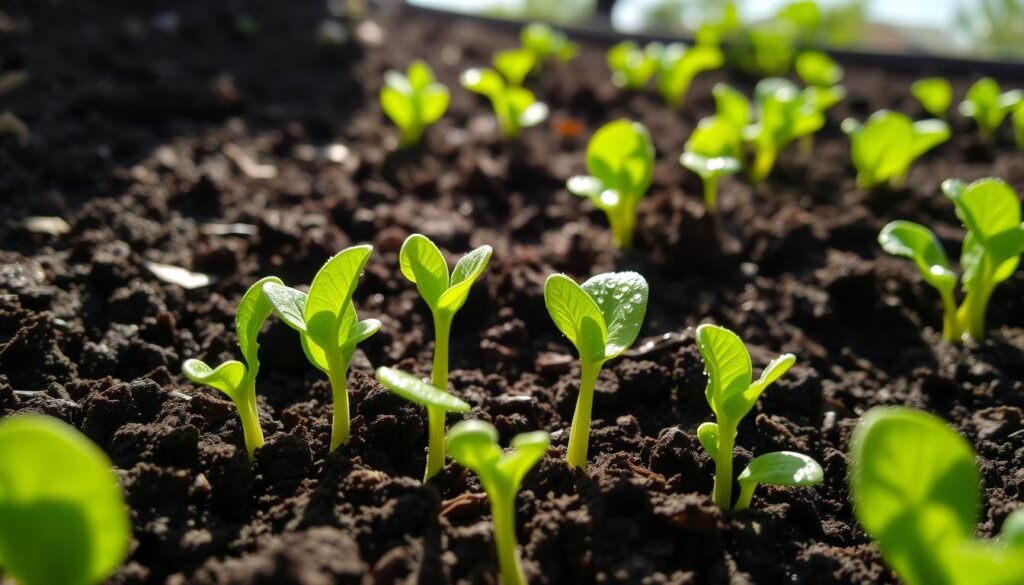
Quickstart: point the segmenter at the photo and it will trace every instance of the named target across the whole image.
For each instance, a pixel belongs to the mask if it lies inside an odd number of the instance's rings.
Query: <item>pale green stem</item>
[[[968,336],[977,341],[984,339],[985,335],[985,319],[988,302],[995,288],[986,285],[977,290],[971,291],[967,293],[960,311],[961,326],[965,329]]]
[[[259,420],[255,394],[255,378],[250,376],[243,382],[244,390],[239,395],[236,406],[242,425],[245,444],[250,461],[254,460],[254,451],[264,445],[264,437]]]
[[[814,150],[814,143],[815,143],[813,134],[809,134],[804,136],[800,138],[800,150],[801,154],[805,157],[812,157]]]
[[[940,291],[942,299],[944,312],[943,321],[943,337],[945,341],[952,343],[959,343],[963,333],[957,313],[957,309],[952,290]]]
[[[731,509],[732,497],[733,467],[733,451],[736,433],[735,429],[725,427],[720,423],[719,428],[718,443],[713,498],[716,505],[723,510]]]
[[[593,398],[596,382],[602,363],[591,363],[581,359],[581,378],[579,394],[570,430],[569,442],[566,459],[570,467],[578,468],[585,471],[587,467],[587,458]]]
[[[707,211],[713,213],[717,207],[717,203],[719,179],[718,175],[710,175],[704,178],[703,177],[704,198],[705,206]]]
[[[774,166],[777,154],[775,149],[761,148],[756,152],[750,176],[752,181],[757,185],[766,179]]]
[[[637,204],[633,203],[631,199],[628,200],[620,194],[621,199],[619,205],[607,212],[615,246],[622,250],[628,250],[632,248],[633,244],[633,234],[635,229]]]
[[[331,387],[333,403],[331,440],[330,451],[336,450],[339,446],[347,443],[350,435],[350,425],[349,402],[347,390],[347,373],[350,361],[338,353],[327,355],[328,367],[328,375]]]
[[[446,412],[444,407],[428,406],[428,451],[426,467],[423,481],[426,482],[444,467],[446,451],[445,424]],[[449,341],[452,315],[434,313],[435,343],[431,376],[431,384],[440,389],[447,391],[449,369]]]
[[[503,585],[527,585],[522,565],[516,537],[515,514],[515,489],[506,494],[504,489],[493,489],[489,491],[492,510],[495,535],[495,543]]]
[[[754,491],[758,485],[757,482],[749,481],[751,482],[745,482],[740,484],[740,491],[734,510],[743,510],[748,509],[751,503]]]

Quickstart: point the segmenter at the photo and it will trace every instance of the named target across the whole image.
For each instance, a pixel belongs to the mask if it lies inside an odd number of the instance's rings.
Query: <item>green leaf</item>
[[[938,239],[932,231],[925,227],[915,223],[906,221],[894,221],[885,226],[880,233],[878,239],[881,246],[887,253],[912,259],[917,266],[926,282],[941,292],[950,293],[954,290],[957,278]]]
[[[505,454],[497,464],[498,471],[507,477],[509,481],[518,491],[518,487],[527,474],[546,453],[550,445],[550,435],[545,431],[535,431],[516,435],[511,442],[512,451]]]
[[[873,187],[886,181],[901,180],[906,174],[912,163],[926,151],[948,140],[950,133],[948,125],[940,120],[913,122],[905,114],[882,110],[872,115],[862,127],[852,123],[844,123],[851,135],[851,159],[858,172],[858,182],[864,187]]]
[[[813,86],[803,89],[802,94],[805,102],[819,112],[825,112],[841,101],[846,97],[846,91],[844,87],[838,86],[824,87]]]
[[[91,585],[105,581],[124,560],[131,540],[131,523],[128,509],[111,460],[81,433],[56,419],[39,415],[19,415],[0,421],[0,560],[5,575],[23,585]]]
[[[917,121],[912,124],[912,137],[910,153],[911,161],[919,157],[933,148],[949,140],[951,133],[949,126],[944,121],[936,119],[930,119],[928,120]]]
[[[498,444],[498,434],[493,425],[477,419],[469,419],[458,422],[449,429],[447,436],[448,453],[461,465],[472,470],[482,476],[482,470],[490,470],[502,458],[502,451]]]
[[[446,86],[438,84],[434,84],[423,89],[419,95],[420,103],[420,113],[421,123],[425,125],[429,125],[434,123],[442,117],[448,108],[450,101],[450,93]]]
[[[716,116],[727,121],[737,128],[743,128],[751,122],[751,104],[744,94],[725,83],[718,83],[713,88],[713,94],[716,106]]]
[[[697,430],[698,439],[701,445],[708,454],[712,460],[717,462],[718,455],[719,428],[717,423],[709,422],[700,424]]]
[[[274,309],[273,305],[263,292],[264,285],[269,284],[283,285],[282,281],[275,277],[265,277],[252,285],[244,295],[238,307],[235,320],[238,342],[246,363],[251,367],[258,364],[258,336],[264,324]]]
[[[659,62],[658,83],[659,90],[663,97],[671,106],[676,107],[682,105],[694,78],[701,72],[720,68],[724,62],[724,55],[717,46],[701,45],[690,48],[681,43],[672,43],[666,47]]]
[[[218,390],[235,400],[243,384],[247,371],[245,365],[238,361],[233,360],[222,363],[214,369],[198,359],[190,359],[185,361],[182,367],[182,374],[194,383],[202,384]]]
[[[449,275],[447,263],[443,255],[434,243],[424,235],[418,234],[412,234],[405,241],[399,253],[401,271],[405,277],[416,285],[419,292],[432,310],[436,310],[443,294],[449,289]]]
[[[928,113],[938,118],[946,118],[953,99],[953,91],[950,82],[942,77],[920,79],[911,85],[911,93]]]
[[[545,454],[550,443],[550,436],[544,431],[521,434],[513,438],[511,452],[504,454],[498,444],[498,434],[494,426],[481,420],[471,419],[458,422],[448,432],[447,440],[449,453],[458,463],[470,469],[476,473],[492,498],[514,498],[522,480],[529,471]]]
[[[728,397],[726,403],[727,410],[737,413],[736,418],[740,418],[748,413],[763,392],[773,383],[784,374],[795,364],[796,358],[793,354],[784,354],[771,361],[764,370],[758,380],[753,383],[739,395]]]
[[[393,393],[411,402],[424,406],[442,408],[448,411],[463,413],[470,411],[470,405],[444,390],[435,387],[410,374],[393,368],[381,367],[376,370],[375,378]]]
[[[634,90],[642,88],[656,72],[661,49],[661,45],[657,43],[651,43],[646,50],[639,47],[634,41],[627,40],[619,43],[610,48],[606,56],[607,62],[613,73],[612,80],[615,85],[622,88]]]
[[[414,110],[411,97],[407,94],[401,92],[392,85],[388,84],[381,89],[379,98],[383,112],[389,117],[396,126],[402,129],[408,128],[415,123]]]
[[[407,74],[408,82],[412,89],[417,90],[423,90],[434,84],[436,80],[433,72],[427,63],[421,60],[415,60],[410,65]]]
[[[515,48],[499,51],[494,57],[493,62],[495,67],[505,78],[510,86],[521,86],[526,77],[535,66],[536,60],[532,52],[524,48]]]
[[[618,356],[632,345],[641,329],[648,302],[648,284],[642,276],[635,272],[615,272],[597,275],[584,282],[581,288],[594,302],[600,311],[606,334],[605,346],[603,350],[605,359],[611,359]]]
[[[1017,195],[1002,179],[980,179],[968,185],[955,180],[947,180],[942,184],[943,191],[956,207],[957,215],[968,229],[983,243],[1005,231],[1018,228],[1021,222],[1021,205]]]
[[[376,319],[366,319],[355,323],[350,330],[347,336],[346,345],[355,346],[364,341],[379,331],[382,325],[380,321]]]
[[[490,97],[492,100],[496,96],[504,94],[506,90],[505,83],[498,72],[487,68],[475,68],[464,71],[460,77],[460,82],[466,89]]]
[[[521,87],[509,87],[506,96],[510,111],[508,116],[513,119],[518,126],[522,128],[531,127],[540,124],[548,117],[548,108],[546,104],[536,101],[535,95],[530,91]]]
[[[1014,91],[1002,93],[999,84],[994,79],[986,77],[980,79],[969,88],[965,100],[960,103],[959,110],[965,116],[973,118],[984,136],[989,137],[1001,125],[1009,111],[1013,109],[1021,100],[1021,91]]]
[[[544,295],[546,307],[556,326],[574,345],[580,353],[581,358],[603,360],[607,339],[607,326],[601,311],[594,299],[574,281],[565,275],[556,274],[548,277],[545,284]]]
[[[617,120],[602,126],[594,135],[588,145],[586,159],[587,167],[590,174],[602,182],[607,189],[614,190],[622,197],[634,200],[640,199],[649,187],[653,177],[654,149],[648,132],[643,125],[627,120]]]
[[[815,485],[822,482],[824,473],[820,465],[812,458],[799,453],[784,451],[764,454],[753,459],[738,477],[738,481],[741,486],[745,484],[802,487]]]
[[[1024,551],[1024,509],[1019,509],[1010,514],[1004,522],[1000,534],[1000,540],[1008,546]]]
[[[351,300],[360,277],[373,249],[370,245],[360,245],[345,249],[328,260],[315,276],[308,294],[304,315],[304,319],[310,339],[325,349],[340,348],[340,322],[344,317],[344,310]]]
[[[307,293],[277,283],[269,282],[263,285],[264,295],[271,304],[274,312],[282,321],[295,330],[304,333],[307,327],[304,318],[307,297]]]
[[[1019,549],[1009,548],[997,543],[975,540],[967,540],[943,550],[941,561],[949,575],[946,582],[956,585],[1018,585],[1024,581],[1024,557]]]
[[[741,417],[733,417],[731,412],[727,411],[725,405],[728,398],[741,394],[750,386],[752,378],[752,367],[749,354],[741,339],[734,333],[722,327],[705,324],[698,327],[696,331],[696,339],[699,351],[705,363],[705,368],[708,375],[708,382],[705,393],[709,404],[719,420],[720,424],[738,423]],[[727,423],[722,417],[730,419]]]
[[[451,275],[449,288],[441,295],[437,308],[453,314],[461,308],[467,299],[470,288],[483,272],[488,264],[492,254],[492,248],[486,245],[473,250],[458,261]]]
[[[737,172],[741,166],[739,159],[740,153],[738,147],[740,140],[740,129],[724,118],[717,116],[702,119],[686,144],[684,153],[680,157],[680,164],[703,178],[715,177]]]
[[[814,50],[805,50],[798,54],[795,61],[795,68],[798,75],[807,85],[821,87],[830,87],[839,83],[844,75],[844,70],[825,52]]]

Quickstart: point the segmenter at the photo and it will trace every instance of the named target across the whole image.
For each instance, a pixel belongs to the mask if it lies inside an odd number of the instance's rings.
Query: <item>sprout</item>
[[[494,67],[507,81],[509,86],[516,87],[521,87],[527,76],[534,68],[537,62],[535,55],[526,48],[514,48],[500,51],[493,58]]]
[[[589,143],[586,156],[586,164],[591,176],[574,176],[567,181],[567,189],[575,195],[588,198],[607,215],[616,246],[624,250],[632,247],[637,208],[652,181],[654,161],[654,150],[649,133],[643,125],[627,120],[617,120],[601,127],[594,135]]]
[[[724,57],[719,47],[700,45],[689,47],[681,43],[670,43],[664,50],[658,63],[658,74],[657,83],[659,91],[667,103],[674,108],[681,107],[684,102],[690,86],[693,80],[700,72],[720,68],[724,62]]]
[[[262,291],[265,284],[283,284],[279,278],[266,277],[253,284],[244,295],[237,310],[235,321],[237,339],[245,363],[233,360],[227,361],[214,368],[197,359],[189,359],[182,365],[182,373],[191,381],[217,389],[227,395],[236,406],[242,425],[244,440],[249,459],[253,460],[255,450],[264,444],[264,437],[259,420],[255,390],[255,384],[260,365],[258,357],[258,336],[273,307]]]
[[[950,139],[949,125],[938,118],[914,122],[904,114],[881,109],[872,115],[865,124],[861,125],[851,118],[843,121],[843,130],[851,137],[851,159],[858,172],[857,181],[861,188],[872,188],[888,182],[892,187],[901,187],[913,162],[928,151]]]
[[[990,141],[1008,113],[1024,98],[1024,91],[1014,90],[1002,93],[999,84],[994,79],[985,77],[974,83],[969,89],[965,100],[960,103],[959,110],[961,114],[974,119],[983,140]]]
[[[273,306],[275,314],[284,322],[298,332],[305,355],[311,364],[327,374],[332,389],[333,409],[330,451],[348,442],[350,425],[347,386],[347,372],[357,345],[377,332],[382,324],[376,318],[359,321],[352,299],[359,278],[372,252],[372,246],[362,245],[348,248],[329,259],[314,277],[308,294],[277,283],[265,283],[262,289]]]
[[[839,65],[825,52],[814,50],[806,50],[799,53],[796,58],[795,65],[797,74],[806,85],[814,87],[831,87],[840,83],[844,75],[844,69]]]
[[[492,250],[490,246],[482,246],[472,251],[459,260],[451,274],[444,257],[435,244],[425,236],[414,233],[406,239],[399,253],[401,272],[407,279],[415,284],[420,295],[430,308],[434,320],[435,340],[431,381],[432,386],[447,392],[448,380],[450,329],[454,316],[466,301],[471,287],[483,272],[491,258]],[[428,433],[430,446],[443,444],[445,428],[445,408],[428,405]],[[428,452],[427,466],[424,481],[428,480],[444,467],[444,451],[432,447]]]
[[[376,370],[375,378],[391,392],[409,401],[425,407],[430,411],[441,412],[439,434],[435,432],[432,425],[428,437],[428,461],[440,461],[443,468],[445,453],[444,415],[448,412],[467,413],[471,406],[443,389],[426,383],[412,375],[392,368],[381,367]],[[424,478],[424,484],[436,471],[428,466]]]
[[[939,119],[946,120],[953,98],[953,91],[949,80],[939,77],[918,80],[911,85],[911,93],[928,113]]]
[[[542,122],[548,116],[548,108],[545,103],[538,102],[532,92],[524,88],[508,84],[497,71],[486,68],[474,68],[463,72],[460,81],[464,88],[487,97],[490,101],[504,136],[510,138],[518,136],[523,128],[533,126]]]
[[[904,407],[876,407],[864,415],[851,440],[850,492],[855,514],[865,530],[877,543],[886,561],[907,585],[1014,585],[1024,582],[1024,544],[1020,539],[1020,511],[1004,522],[1001,541],[981,540],[974,537],[981,501],[981,478],[975,462],[975,452],[963,437],[934,415]]]
[[[797,44],[819,30],[823,19],[821,10],[815,0],[797,0],[782,7],[776,14],[774,18],[757,27],[747,31],[745,41],[747,46],[741,48],[746,49],[741,55],[741,63],[746,69],[766,75],[779,76],[786,74],[792,66]]]
[[[755,157],[750,173],[751,179],[756,183],[760,183],[770,174],[778,154],[783,148],[795,139],[813,134],[824,125],[824,114],[792,83],[782,78],[768,78],[759,82],[755,88],[755,105],[757,120],[744,129],[744,139],[755,147]]]
[[[385,84],[380,93],[380,100],[383,111],[400,129],[402,147],[409,147],[420,142],[425,128],[435,123],[445,113],[451,97],[448,88],[436,81],[432,70],[424,61],[416,60],[409,66],[407,76],[391,69],[385,73]]]
[[[941,185],[945,194],[955,205],[957,214],[967,229],[960,260],[963,271],[961,286],[965,297],[958,309],[954,297],[956,278],[936,236],[926,227],[911,222],[897,221],[885,226],[879,236],[879,243],[887,253],[913,259],[926,281],[940,292],[944,308],[944,339],[955,343],[966,336],[979,341],[985,337],[985,316],[989,300],[996,286],[1010,277],[1018,266],[1020,253],[1024,253],[1024,228],[1021,224],[1021,207],[1018,197],[1006,183],[998,179],[988,178],[966,185],[958,180],[947,180]]]
[[[751,103],[744,94],[725,83],[719,83],[714,86],[712,91],[716,107],[716,116],[727,121],[736,127],[742,129],[751,123]],[[737,141],[736,150],[739,151],[741,144]]]
[[[545,61],[552,58],[564,63],[569,61],[576,57],[579,52],[579,44],[570,41],[565,33],[556,30],[544,23],[531,23],[524,27],[520,34],[520,40],[522,47],[532,53],[538,66]]]
[[[616,86],[629,90],[638,90],[643,88],[658,70],[664,47],[661,43],[651,42],[642,49],[633,41],[627,40],[619,43],[610,48],[607,54],[607,61],[612,73],[612,81]]]
[[[703,182],[705,206],[709,212],[714,212],[717,205],[718,184],[721,176],[736,173],[741,167],[738,145],[740,138],[740,129],[722,117],[715,116],[702,119],[686,144],[685,149],[679,160],[681,165],[700,176]]]
[[[696,339],[708,377],[705,395],[717,421],[700,424],[698,431],[698,441],[716,464],[713,497],[716,505],[725,510],[732,509],[733,449],[739,423],[751,410],[762,393],[774,382],[793,366],[796,360],[793,354],[785,354],[773,360],[765,369],[758,380],[752,383],[752,367],[749,353],[741,339],[734,333],[725,328],[705,324],[697,328]],[[797,453],[777,452],[762,455],[754,459],[739,476],[741,492],[734,509],[744,509],[749,506],[753,492],[758,484],[789,486],[809,486],[822,482],[823,472],[819,464],[809,457]]]
[[[550,443],[550,435],[542,431],[520,434],[513,438],[511,452],[504,455],[498,443],[498,433],[492,425],[480,420],[465,420],[454,425],[448,434],[448,446],[453,459],[476,473],[491,503],[495,544],[504,585],[526,585],[516,540],[515,519],[515,499],[524,478],[530,470],[545,454]]]
[[[124,560],[131,540],[131,527],[129,511],[111,461],[106,454],[77,430],[56,419],[41,415],[30,414],[8,417],[0,423],[0,559],[4,574],[15,579],[21,585],[92,585],[105,581]]]
[[[572,467],[586,470],[591,415],[594,391],[597,378],[604,363],[618,356],[632,345],[639,333],[646,310],[648,297],[648,284],[642,276],[634,272],[618,272],[598,275],[589,279],[581,286],[567,276],[559,274],[550,276],[545,283],[544,296],[547,309],[556,326],[575,346],[580,356],[581,376],[580,390],[570,431],[566,461]]]

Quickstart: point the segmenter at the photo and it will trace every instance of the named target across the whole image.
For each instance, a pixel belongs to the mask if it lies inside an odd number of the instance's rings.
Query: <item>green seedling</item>
[[[30,414],[8,417],[0,423],[0,565],[4,574],[22,585],[96,585],[105,581],[125,559],[131,540],[131,523],[128,509],[112,463],[103,451],[75,429],[56,419],[41,415]]]
[[[492,425],[480,420],[465,420],[454,425],[448,434],[448,448],[454,460],[477,474],[491,504],[495,544],[503,585],[526,585],[516,538],[515,519],[515,500],[523,480],[527,474],[546,453],[550,443],[549,433],[542,431],[520,434],[514,437],[511,444],[512,451],[504,454],[498,443],[498,433]]]
[[[799,53],[796,58],[795,67],[797,74],[806,85],[816,87],[831,87],[840,83],[844,75],[844,69],[839,65],[825,52],[814,50],[806,50]]]
[[[996,131],[1003,122],[1008,113],[1012,111],[1024,98],[1024,93],[1020,90],[1014,90],[1003,93],[998,83],[994,79],[986,77],[978,80],[968,90],[965,100],[958,105],[960,113],[975,120],[983,140],[991,141]]]
[[[925,281],[939,291],[944,307],[944,338],[950,342],[958,342],[966,336],[981,341],[985,335],[985,316],[989,300],[996,286],[1010,277],[1018,267],[1020,254],[1024,252],[1024,228],[1021,224],[1021,206],[1018,197],[1006,183],[998,179],[988,178],[967,185],[957,180],[946,180],[942,186],[943,192],[954,203],[957,214],[967,229],[961,252],[960,262],[963,273],[960,286],[964,293],[963,303],[957,308],[954,291],[957,280],[938,239],[930,229],[912,222],[896,221],[884,227],[879,236],[879,244],[888,253],[913,259]]]
[[[705,206],[709,212],[714,212],[717,206],[718,187],[721,176],[735,174],[741,167],[739,145],[741,129],[723,117],[715,116],[702,119],[686,144],[685,149],[679,160],[681,165],[701,177],[703,183]]]
[[[442,468],[445,458],[445,437],[444,416],[447,412],[468,413],[471,406],[443,389],[429,384],[410,374],[391,368],[381,367],[376,370],[375,378],[393,393],[409,401],[440,413],[441,426],[436,429],[430,424],[428,436],[428,461],[440,461]],[[437,470],[432,471],[428,465],[424,479],[424,484]]]
[[[602,126],[594,135],[588,145],[585,159],[590,176],[573,176],[567,182],[567,189],[575,195],[588,198],[607,215],[616,246],[623,250],[632,248],[637,209],[653,179],[654,149],[649,133],[643,125],[627,120],[617,120]]]
[[[634,272],[617,272],[597,275],[580,285],[565,275],[557,274],[548,277],[544,291],[545,305],[556,326],[575,346],[580,356],[581,377],[580,390],[572,422],[566,459],[570,467],[586,470],[592,406],[596,381],[604,363],[619,356],[631,346],[639,333],[646,310],[648,297],[648,284],[642,276]]]
[[[665,47],[658,64],[657,86],[660,93],[670,107],[677,108],[682,106],[693,80],[699,73],[720,68],[724,62],[724,56],[722,52],[717,46],[707,45],[700,45],[689,47],[681,43],[671,43]]]
[[[612,81],[618,87],[633,91],[643,89],[651,78],[658,70],[664,47],[661,43],[653,42],[641,48],[633,41],[627,40],[619,43],[610,48],[606,56],[608,65],[612,72]]]
[[[562,63],[566,63],[577,56],[580,48],[578,44],[569,40],[566,34],[556,30],[544,23],[531,23],[524,27],[520,34],[520,40],[522,47],[532,53],[538,66],[550,59],[554,59]]]
[[[886,561],[907,585],[1017,585],[1024,582],[1024,545],[1022,541],[1024,516],[1020,511],[1006,520],[999,540],[982,540],[974,537],[981,501],[981,478],[975,462],[975,451],[959,433],[931,414],[904,407],[876,407],[864,415],[851,440],[850,492],[855,514],[869,536],[876,541]]]
[[[484,245],[470,252],[459,260],[450,275],[447,263],[442,253],[430,239],[420,234],[413,234],[406,239],[399,253],[401,272],[408,280],[415,284],[419,293],[430,309],[434,320],[435,340],[431,378],[431,385],[446,392],[448,388],[450,331],[454,316],[465,303],[471,287],[484,271],[491,257],[492,247]],[[430,445],[443,444],[445,429],[445,408],[437,406],[428,406],[428,435]],[[444,467],[444,450],[429,449],[424,481],[428,480]]]
[[[385,114],[399,127],[402,147],[410,147],[420,142],[425,128],[433,124],[443,116],[450,102],[450,93],[447,87],[437,82],[432,70],[425,62],[417,60],[410,65],[406,75],[392,69],[385,73],[385,84],[380,93],[380,103]]]
[[[755,27],[748,29],[739,47],[741,65],[748,70],[771,76],[781,76],[786,74],[792,66],[797,50],[797,45],[808,41],[820,28],[823,17],[821,10],[814,0],[797,0],[786,5],[777,12],[775,17]]]
[[[348,248],[329,259],[314,277],[308,293],[276,283],[268,283],[263,286],[264,293],[271,303],[278,318],[298,332],[302,347],[308,360],[327,375],[331,385],[333,405],[330,452],[349,441],[350,429],[349,401],[347,387],[348,370],[357,345],[370,337],[380,329],[381,323],[375,319],[359,320],[352,298],[360,276],[372,252],[372,246],[361,245]]]
[[[715,463],[714,502],[721,510],[749,508],[754,488],[760,484],[786,486],[810,486],[822,482],[823,472],[819,464],[809,457],[797,453],[777,452],[761,455],[753,460],[738,478],[741,492],[734,508],[732,495],[733,473],[733,452],[739,423],[750,412],[760,396],[768,387],[790,369],[797,359],[791,354],[784,354],[770,362],[756,382],[752,378],[752,366],[749,353],[741,339],[734,333],[725,328],[705,324],[697,328],[696,340],[708,377],[705,395],[717,422],[702,423],[698,429],[699,442]]]
[[[519,135],[522,129],[539,124],[548,116],[548,108],[546,104],[537,101],[535,96],[530,90],[507,83],[496,70],[485,68],[474,68],[463,72],[460,81],[464,88],[489,98],[503,135],[507,138],[513,138]]]
[[[500,51],[492,58],[494,67],[505,79],[510,87],[521,87],[526,78],[534,69],[537,63],[535,55],[529,50],[525,48],[513,48]]]
[[[750,170],[751,179],[755,183],[760,183],[770,174],[779,152],[795,139],[811,135],[820,129],[824,124],[825,119],[823,113],[791,82],[781,78],[769,78],[760,81],[755,88],[755,101],[756,121],[744,128],[744,138],[755,150],[754,160]]]
[[[925,153],[948,140],[951,135],[949,125],[938,118],[914,122],[903,113],[881,110],[872,115],[863,126],[852,119],[844,120],[842,128],[851,138],[851,159],[858,172],[857,179],[858,185],[863,188],[874,188],[886,183],[895,188],[901,188],[912,164]]]
[[[911,85],[911,93],[928,113],[939,119],[946,120],[953,100],[953,91],[950,82],[944,78],[937,77],[918,80]]]
[[[267,277],[258,281],[247,290],[238,307],[235,320],[236,334],[244,362],[230,360],[214,368],[197,359],[189,359],[182,365],[182,373],[191,381],[211,387],[226,394],[236,406],[242,425],[244,439],[249,459],[253,460],[255,450],[264,444],[264,438],[258,415],[255,386],[260,364],[258,357],[258,336],[265,322],[273,310],[273,306],[264,294],[263,287],[267,284],[283,285],[282,281],[275,277]]]
[[[716,107],[716,116],[728,122],[737,128],[742,129],[751,123],[752,111],[751,103],[744,94],[726,83],[718,83],[713,88],[712,92]],[[738,151],[741,150],[741,143],[738,139],[736,145]]]

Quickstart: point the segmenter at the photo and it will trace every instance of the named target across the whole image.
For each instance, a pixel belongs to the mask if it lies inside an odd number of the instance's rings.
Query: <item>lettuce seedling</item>
[[[594,135],[588,145],[585,159],[590,176],[573,176],[567,182],[567,189],[575,195],[588,198],[607,215],[616,246],[623,250],[632,248],[637,208],[652,181],[654,162],[654,149],[648,130],[641,124],[624,119],[611,122],[601,127]]]
[[[447,263],[442,253],[430,239],[420,234],[413,234],[406,239],[399,253],[401,272],[410,281],[415,284],[419,293],[430,309],[433,317],[435,333],[435,343],[432,368],[431,385],[447,392],[448,380],[450,330],[454,316],[465,303],[471,287],[484,271],[491,257],[492,247],[484,245],[470,252],[459,260],[450,275]],[[437,406],[428,406],[428,429],[430,445],[442,444],[445,430],[445,409]],[[444,467],[444,450],[430,449],[428,454],[425,482]]]
[[[852,119],[844,120],[842,128],[851,138],[851,159],[858,172],[857,179],[858,185],[863,188],[874,188],[886,183],[897,188],[902,186],[913,162],[928,151],[950,139],[951,132],[948,124],[938,119],[913,121],[903,113],[881,110],[872,115],[863,126]]]
[[[1014,90],[1002,93],[999,84],[994,79],[985,77],[974,83],[968,90],[965,100],[959,104],[959,111],[963,115],[974,119],[978,127],[982,140],[991,141],[997,129],[1003,122],[1007,114],[1015,108],[1024,98],[1024,93],[1020,90]]]
[[[569,40],[566,34],[553,28],[547,24],[534,22],[524,27],[520,34],[520,40],[522,47],[532,53],[539,67],[546,60],[553,59],[565,63],[576,57],[579,52],[579,45]]]
[[[444,417],[447,412],[467,413],[470,409],[470,405],[441,388],[431,385],[408,373],[391,368],[381,367],[376,370],[375,376],[377,380],[393,393],[409,401],[440,413],[441,424],[438,430],[431,424],[428,435],[428,461],[440,461],[442,468],[445,457],[445,436]],[[428,465],[424,478],[424,484],[436,472]]]
[[[742,129],[751,123],[752,109],[751,103],[742,92],[725,83],[719,83],[714,86],[712,91],[716,109],[716,116],[728,122],[737,128]],[[736,150],[740,151],[741,143],[737,139]]]
[[[503,76],[510,86],[521,87],[527,76],[534,68],[537,62],[535,55],[526,48],[513,48],[497,52],[493,59],[493,64],[496,70]]]
[[[646,310],[648,297],[648,284],[642,276],[634,272],[617,272],[597,275],[580,285],[565,275],[557,274],[548,277],[544,291],[545,305],[556,326],[575,346],[580,356],[581,377],[580,390],[570,431],[566,460],[571,467],[586,470],[592,406],[596,380],[604,363],[618,356],[630,347],[639,333]]]
[[[698,45],[689,47],[682,43],[671,43],[664,48],[658,63],[657,87],[663,98],[673,108],[678,108],[682,106],[693,80],[697,74],[722,67],[724,60],[723,52],[716,46],[708,45]]]
[[[610,48],[606,56],[608,65],[612,72],[612,81],[618,87],[629,90],[639,90],[645,87],[649,80],[658,70],[664,47],[661,43],[653,42],[642,48],[633,41],[627,40],[619,43]]]
[[[331,385],[333,406],[330,452],[349,441],[350,423],[347,378],[348,370],[357,345],[380,330],[381,322],[375,319],[359,320],[352,298],[360,276],[372,252],[372,246],[360,245],[348,248],[329,259],[314,277],[308,293],[276,283],[268,283],[263,286],[264,293],[270,301],[278,318],[298,332],[302,347],[308,360],[327,375]]]
[[[548,108],[546,104],[537,101],[535,95],[527,89],[506,83],[505,79],[496,70],[485,68],[474,68],[463,72],[460,81],[464,88],[489,98],[503,135],[507,138],[517,137],[523,128],[533,126],[542,122],[548,116]]]
[[[104,452],[78,431],[57,419],[41,415],[30,414],[8,417],[0,423],[0,566],[5,574],[21,585],[94,585],[105,581],[124,560],[131,541],[131,524],[129,511],[111,461]]]
[[[245,363],[233,359],[213,368],[198,359],[189,359],[182,365],[182,373],[191,381],[211,387],[226,394],[236,406],[242,425],[244,439],[249,459],[253,460],[255,450],[264,444],[264,438],[258,415],[255,386],[260,364],[258,357],[258,336],[265,322],[273,310],[270,300],[264,295],[263,286],[269,284],[284,285],[277,277],[266,277],[253,284],[244,295],[236,312],[235,324],[238,343]]]
[[[934,415],[904,407],[876,407],[867,412],[853,434],[850,451],[850,491],[855,514],[864,529],[877,543],[886,561],[907,585],[1016,585],[1024,582],[1024,544],[1020,540],[1019,517],[1006,519],[1000,541],[975,539],[974,535],[981,504],[981,478],[975,462],[975,451],[960,434]]]
[[[937,238],[928,228],[911,222],[897,221],[885,226],[879,236],[879,243],[887,253],[913,259],[926,281],[940,292],[944,308],[944,339],[956,343],[965,336],[978,340],[984,339],[987,305],[996,286],[1010,277],[1018,267],[1020,254],[1024,252],[1024,227],[1021,223],[1021,204],[1013,190],[1003,180],[988,178],[966,185],[958,180],[946,180],[942,186],[943,192],[954,204],[958,216],[967,228],[960,259],[963,274],[961,284],[965,299],[957,309],[954,296],[956,277]]]
[[[768,387],[790,369],[797,359],[791,354],[784,354],[770,362],[756,382],[752,382],[752,367],[750,355],[741,339],[734,333],[722,327],[705,324],[697,327],[696,334],[698,349],[704,361],[709,380],[704,393],[717,421],[700,424],[698,431],[698,440],[716,465],[713,497],[715,504],[724,510],[733,508],[732,488],[733,478],[733,451],[739,423],[750,412],[760,396]],[[741,492],[734,509],[743,509],[749,506],[754,489],[760,484],[786,486],[809,486],[822,482],[823,472],[819,464],[809,457],[792,452],[775,452],[756,457],[739,476]]]
[[[385,84],[380,93],[380,103],[385,114],[399,127],[402,147],[408,147],[419,143],[426,128],[440,119],[447,109],[450,101],[450,93],[447,87],[437,82],[432,70],[425,62],[418,60],[410,64],[406,76],[395,70],[388,70],[384,76]]]
[[[806,50],[799,53],[796,58],[795,67],[797,74],[806,85],[816,87],[831,87],[840,83],[844,75],[844,69],[839,65],[825,52],[814,50]]]
[[[448,448],[454,460],[477,474],[491,504],[495,543],[503,585],[526,585],[516,538],[515,521],[515,498],[526,475],[546,453],[550,443],[550,437],[547,432],[541,431],[520,434],[514,437],[511,444],[512,451],[504,454],[498,443],[498,433],[492,425],[480,420],[465,420],[454,425],[448,434]]]
[[[911,93],[928,113],[939,119],[946,120],[953,100],[953,91],[950,82],[944,78],[936,77],[918,80],[911,85]]]
[[[769,78],[760,81],[755,88],[755,101],[756,121],[744,128],[744,139],[755,148],[755,157],[750,170],[750,175],[753,182],[760,183],[770,174],[779,152],[795,139],[813,134],[823,126],[825,119],[823,113],[790,81],[780,78]]]
[[[709,212],[714,212],[717,205],[718,186],[720,177],[736,173],[741,168],[740,155],[738,148],[741,132],[739,128],[724,118],[717,116],[702,119],[686,144],[685,149],[679,160],[680,164],[701,177],[703,183],[705,206]]]

